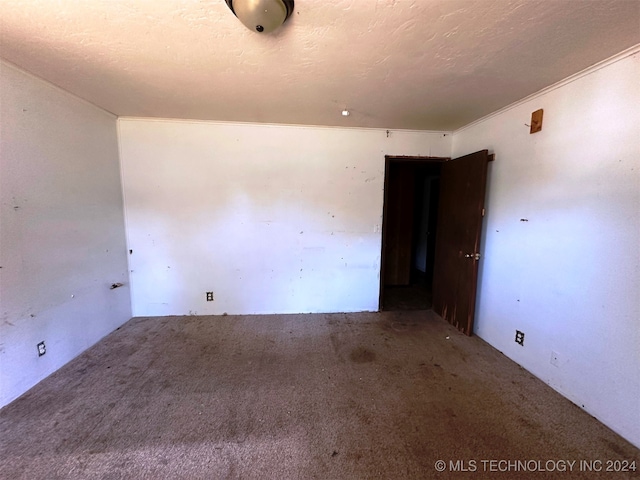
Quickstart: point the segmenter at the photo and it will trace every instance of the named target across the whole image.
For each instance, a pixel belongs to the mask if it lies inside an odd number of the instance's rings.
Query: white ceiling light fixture
[[[294,10],[294,0],[225,0],[228,6],[237,18],[248,28],[259,33],[269,33],[281,26]]]
[[[346,117],[350,115],[350,111],[346,109],[344,109],[343,111],[342,109],[341,115]]]

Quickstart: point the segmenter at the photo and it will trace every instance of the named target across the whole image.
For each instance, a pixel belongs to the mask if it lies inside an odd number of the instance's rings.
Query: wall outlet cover
[[[525,336],[524,332],[517,330],[516,329],[515,342],[522,346],[524,345],[524,336]]]

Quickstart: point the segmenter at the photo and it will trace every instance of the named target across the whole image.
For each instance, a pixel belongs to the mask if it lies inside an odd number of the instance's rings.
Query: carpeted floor
[[[383,293],[383,310],[388,311],[423,310],[429,310],[432,306],[432,295],[431,288],[423,284],[414,284],[407,286],[385,286]]]
[[[476,337],[465,337],[429,311],[350,314],[136,318],[0,411],[0,477],[8,479],[102,478],[275,479],[466,478],[489,479],[640,478],[640,472],[606,472],[606,460],[640,461],[640,451]]]

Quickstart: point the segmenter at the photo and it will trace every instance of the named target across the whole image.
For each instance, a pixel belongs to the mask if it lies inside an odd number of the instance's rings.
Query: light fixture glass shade
[[[230,8],[242,23],[251,30],[261,33],[268,33],[274,30],[284,23],[284,22],[292,12],[294,3],[293,0],[225,0]]]

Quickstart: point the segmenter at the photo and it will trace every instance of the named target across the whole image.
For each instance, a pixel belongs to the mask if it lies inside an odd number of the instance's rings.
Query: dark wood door
[[[480,241],[487,175],[488,155],[487,149],[446,162],[442,166],[440,181],[440,194],[433,285],[433,310],[468,336],[472,334],[475,309],[478,266],[480,259]]]

